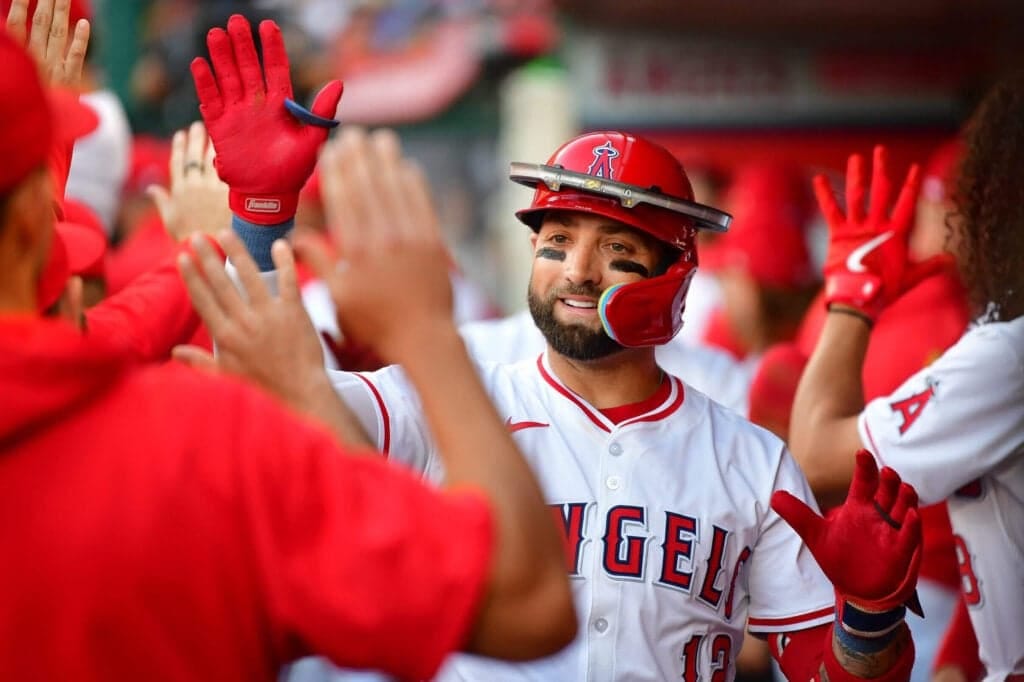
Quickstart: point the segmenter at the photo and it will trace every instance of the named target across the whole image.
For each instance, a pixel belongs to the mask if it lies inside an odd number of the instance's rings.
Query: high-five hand
[[[319,149],[336,123],[333,119],[343,88],[341,81],[331,81],[319,92],[309,112],[294,102],[288,60],[280,28],[272,21],[262,21],[259,27],[263,58],[262,69],[255,47],[249,22],[241,15],[232,15],[225,30],[217,27],[209,31],[207,41],[212,65],[202,58],[193,59],[191,69],[200,103],[200,110],[216,152],[216,170],[230,188],[230,205],[233,212],[249,222],[262,225],[282,224],[294,217],[300,191],[315,166]]]
[[[889,212],[892,185],[887,166],[888,153],[883,146],[875,146],[868,209],[864,210],[865,196],[868,192],[865,176],[864,159],[860,154],[852,154],[848,159],[846,182],[846,213],[839,206],[824,175],[814,177],[814,188],[818,203],[829,226],[830,240],[824,269],[825,283],[825,297],[827,304],[842,304],[858,311],[873,321],[887,303],[893,300],[902,292],[904,276],[907,267],[908,233],[912,226],[920,181],[919,167],[915,164],[910,169],[891,213]]]
[[[295,242],[300,255],[328,285],[338,313],[340,326],[345,336],[372,347],[384,361],[400,364],[420,341],[439,327],[454,329],[448,259],[424,174],[415,163],[403,158],[396,134],[383,130],[370,134],[358,129],[346,129],[323,151],[320,168],[327,218],[342,260],[336,265],[314,239],[300,239]]]

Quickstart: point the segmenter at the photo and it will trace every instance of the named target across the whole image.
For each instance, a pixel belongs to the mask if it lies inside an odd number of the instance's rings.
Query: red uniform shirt
[[[274,680],[282,663],[315,652],[347,667],[370,666],[409,678],[430,677],[446,653],[464,643],[481,598],[491,551],[491,513],[479,496],[469,493],[443,497],[377,456],[349,457],[322,430],[291,414],[249,386],[171,365],[139,369],[97,337],[83,337],[60,322],[0,317],[0,628],[0,679],[107,680]]]

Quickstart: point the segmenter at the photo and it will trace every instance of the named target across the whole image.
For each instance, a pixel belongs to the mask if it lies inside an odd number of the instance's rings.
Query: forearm
[[[855,645],[851,646],[850,637],[842,638],[836,631],[838,625],[833,629],[831,650],[834,663],[846,673],[856,678],[873,679],[884,678],[885,682],[902,682],[909,677],[914,658],[914,648],[909,629],[905,622],[901,622],[889,643],[878,651],[868,652],[862,651]],[[833,682],[838,682],[835,668],[826,661],[822,664],[826,675]],[[861,642],[865,641],[860,638],[855,638]]]
[[[528,651],[550,634],[542,632],[541,624],[551,620],[552,607],[559,613],[572,612],[565,571],[562,545],[538,484],[484,390],[453,324],[443,323],[434,330],[409,336],[420,340],[414,353],[396,353],[409,360],[402,365],[419,394],[423,409],[444,462],[447,487],[469,486],[486,492],[494,508],[497,544],[492,564],[490,588],[482,615],[483,621],[471,648],[482,653],[500,646],[509,657],[516,657],[515,650]],[[504,643],[487,639],[495,637],[505,638]],[[537,624],[534,628],[521,626],[530,622]]]
[[[795,397],[790,428],[790,448],[819,499],[842,498],[853,475],[853,455],[861,446],[855,420],[864,406],[862,379],[862,370],[869,339],[869,328],[862,319],[846,314],[831,311],[827,315],[822,333],[800,380]]]
[[[124,346],[131,355],[144,362],[160,361],[168,358],[174,346],[188,341],[200,324],[200,320],[193,308],[186,289],[173,259],[168,259],[158,267],[134,280],[128,287],[85,312],[87,333],[111,339]]]

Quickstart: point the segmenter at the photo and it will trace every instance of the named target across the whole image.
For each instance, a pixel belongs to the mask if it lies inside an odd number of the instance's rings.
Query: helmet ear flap
[[[696,269],[696,263],[680,260],[671,266],[665,274],[637,282],[613,285],[604,291],[598,303],[598,312],[605,332],[620,345],[628,347],[639,347],[661,345],[672,339],[682,327],[682,314],[689,286]]]

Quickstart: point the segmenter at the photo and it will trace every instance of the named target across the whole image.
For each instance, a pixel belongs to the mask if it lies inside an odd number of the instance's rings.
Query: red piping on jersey
[[[600,420],[588,407],[582,400],[550,376],[544,367],[542,362],[543,354],[538,356],[537,363],[538,368],[542,376],[554,389],[577,405],[594,424],[606,432],[610,432],[612,430]]]
[[[544,380],[562,395],[577,405],[592,422],[601,429],[610,433],[612,429],[605,423],[606,419],[594,413],[582,399],[551,376],[544,366],[543,361],[543,353],[537,358],[537,367]],[[684,388],[682,383],[678,378],[670,377],[677,390],[677,395],[671,404],[662,409],[646,415],[636,417],[622,422],[621,426],[648,421],[657,421],[666,417],[675,411],[684,403]]]
[[[774,627],[798,624],[818,619],[834,614],[834,606],[830,606],[817,611],[784,618],[762,618],[748,617],[748,627]]]
[[[876,444],[871,433],[870,427],[866,419],[864,421],[865,432],[867,436],[869,441],[869,445],[874,456],[876,460],[880,460],[881,456]]]
[[[657,412],[653,412],[645,416],[642,416],[623,422],[623,426],[635,423],[650,421],[658,421],[668,416],[679,408],[684,403],[684,387],[681,381],[675,377],[670,377],[678,392],[676,397],[670,405]]]
[[[388,411],[380,393],[374,384],[367,378],[361,374],[355,373],[354,375],[363,381],[368,387],[377,402],[382,417],[383,427],[383,436],[382,451],[386,458],[390,453],[390,419]]]

